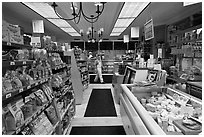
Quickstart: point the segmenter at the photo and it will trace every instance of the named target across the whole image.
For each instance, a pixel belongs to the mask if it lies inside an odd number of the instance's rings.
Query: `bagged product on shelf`
[[[20,99],[20,100],[13,104],[14,105],[8,104],[7,106],[9,110],[13,116],[15,120],[15,126],[18,127],[22,125],[24,121],[24,116],[22,110],[20,109],[21,107],[24,103],[23,104],[23,99]]]
[[[5,124],[6,132],[9,132],[17,130],[16,129],[15,119],[11,112],[9,110],[7,113],[6,112],[4,116],[3,116],[5,120]]]
[[[42,89],[45,93],[47,96],[47,97],[50,101],[54,98],[52,89],[46,84],[43,84],[41,88],[42,88]]]
[[[51,105],[45,110],[45,113],[49,120],[52,124],[53,125],[54,125],[59,121],[57,116],[55,108]]]
[[[12,87],[11,80],[7,78],[2,78],[2,85],[3,89],[6,89],[2,91],[4,92],[3,93],[5,94],[10,92],[13,88]]]
[[[44,104],[48,101],[44,93],[41,89],[38,89],[34,94],[36,95],[37,99],[37,104],[38,106],[42,106]]]
[[[41,114],[42,115],[40,115],[35,119],[31,122],[29,124],[30,129],[32,130],[35,135],[48,135],[50,132],[54,130],[52,125],[44,113],[43,111]]]
[[[25,97],[25,101],[23,106],[21,108],[23,112],[25,119],[31,116],[32,116],[32,115],[37,109],[37,103],[36,98],[34,94],[35,93],[31,93],[29,96]]]
[[[29,71],[29,75],[35,80],[37,80],[38,79],[37,70],[33,64],[31,68]]]
[[[20,133],[23,135],[35,135],[32,131],[27,125]]]
[[[5,117],[5,113],[3,109],[2,111],[2,133],[3,135],[6,134],[6,126]]]

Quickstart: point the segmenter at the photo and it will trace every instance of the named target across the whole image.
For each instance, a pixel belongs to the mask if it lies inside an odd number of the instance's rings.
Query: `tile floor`
[[[70,132],[72,127],[75,126],[116,126],[123,125],[122,120],[120,116],[120,109],[119,105],[115,103],[113,87],[112,88],[112,84],[90,84],[88,88],[85,90],[84,91],[83,96],[83,100],[81,105],[76,105],[76,113],[73,119],[72,120],[71,127],[69,131],[66,133],[69,134]],[[91,93],[91,92],[93,88],[110,88],[112,93],[115,106],[116,109],[117,117],[84,117],[84,116],[86,109]]]

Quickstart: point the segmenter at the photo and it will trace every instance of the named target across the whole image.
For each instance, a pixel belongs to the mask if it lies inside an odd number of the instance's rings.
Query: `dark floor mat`
[[[124,126],[88,126],[86,127],[72,127],[72,129],[70,133],[70,135],[126,135],[125,131],[123,127]]]
[[[112,79],[113,75],[103,75],[103,78],[104,82],[108,84],[108,83],[112,83]],[[94,82],[95,76],[97,75],[90,75],[90,84],[100,84],[100,81],[99,78],[97,82]]]
[[[93,89],[88,103],[84,117],[113,117],[117,116],[116,113],[115,107],[114,105],[113,98],[111,93],[111,89]]]

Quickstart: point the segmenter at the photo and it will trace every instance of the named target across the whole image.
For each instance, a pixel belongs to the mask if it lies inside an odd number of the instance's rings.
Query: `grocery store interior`
[[[139,2],[100,2],[96,1],[86,2],[36,2],[1,2],[2,8],[2,100],[2,135],[202,135],[202,1],[188,2],[151,2],[147,1]]]

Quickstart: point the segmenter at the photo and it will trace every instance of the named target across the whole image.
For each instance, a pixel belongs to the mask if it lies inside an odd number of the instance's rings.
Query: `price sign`
[[[30,89],[31,88],[30,84],[27,88],[28,89]]]
[[[6,45],[11,46],[11,43],[9,42],[6,43],[8,44]]]
[[[23,92],[23,88],[21,88],[20,90],[19,88],[19,93]]]
[[[10,65],[15,65],[15,62],[10,62]]]
[[[11,93],[10,93],[6,95],[6,98],[10,98],[11,97]]]

